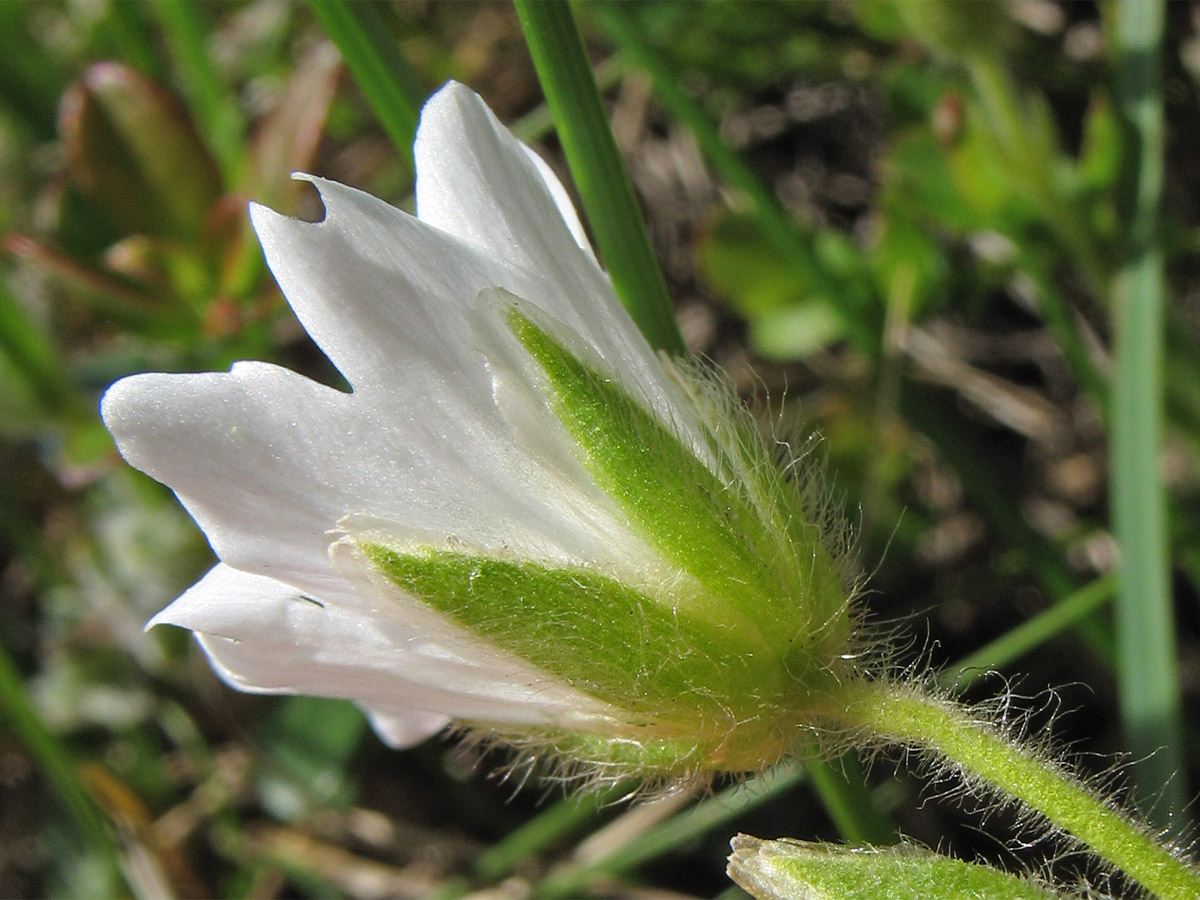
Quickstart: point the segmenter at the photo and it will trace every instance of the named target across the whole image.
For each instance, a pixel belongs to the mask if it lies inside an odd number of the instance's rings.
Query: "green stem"
[[[1166,497],[1161,472],[1163,365],[1163,253],[1159,233],[1159,212],[1163,175],[1163,115],[1159,61],[1164,14],[1163,4],[1154,0],[1125,0],[1115,5],[1113,27],[1118,107],[1128,149],[1122,181],[1125,230],[1123,259],[1112,289],[1115,340],[1111,475],[1113,528],[1121,549],[1120,586],[1116,602],[1118,695],[1126,740],[1137,762],[1132,770],[1133,781],[1145,795],[1163,795],[1162,815],[1182,811],[1185,804],[1183,733],[1168,550]]]
[[[843,724],[864,729],[876,736],[934,753],[959,767],[966,778],[983,780],[1003,794],[1020,801],[1162,900],[1193,900],[1200,895],[1200,872],[1174,855],[1154,838],[1149,828],[1096,795],[1056,763],[1021,747],[967,708],[935,698],[909,687],[880,682],[862,682],[844,687],[836,716]]]
[[[559,138],[603,260],[617,294],[652,347],[677,355],[686,352],[664,279],[651,248],[644,221],[607,120],[586,52],[567,2],[513,1],[548,104],[555,119]]]

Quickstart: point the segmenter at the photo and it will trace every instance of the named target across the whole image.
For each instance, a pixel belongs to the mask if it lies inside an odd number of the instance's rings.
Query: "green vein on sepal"
[[[986,898],[990,900],[1060,900],[1068,896],[1038,882],[989,867],[939,855],[910,844],[886,848],[856,848],[781,840],[764,840],[740,834],[731,841],[733,850],[728,869],[731,878],[758,900],[922,900],[935,897]]]
[[[591,695],[648,713],[682,705],[690,707],[703,700],[693,695],[705,687],[696,683],[690,670],[697,664],[731,666],[744,672],[725,672],[731,682],[744,680],[767,649],[745,634],[714,626],[709,620],[668,608],[650,596],[597,572],[577,567],[556,568],[535,562],[429,548],[399,549],[364,542],[367,557],[398,586],[475,632]],[[670,642],[685,648],[698,659],[659,660],[661,648]]]

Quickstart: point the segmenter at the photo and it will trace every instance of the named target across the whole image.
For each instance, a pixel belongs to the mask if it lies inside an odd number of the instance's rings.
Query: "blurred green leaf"
[[[58,66],[46,51],[44,44],[35,36],[36,26],[34,22],[37,4],[0,3],[0,32],[5,36],[6,50],[0,54],[0,107],[6,108],[38,139],[47,139],[54,135],[55,111],[63,78]]]
[[[122,232],[188,239],[197,238],[220,192],[220,174],[201,142],[185,110],[157,86],[127,67],[112,62],[93,65],[64,95],[60,116],[60,129],[66,152],[71,183]]]
[[[282,821],[294,821],[323,808],[346,806],[355,798],[355,787],[348,775],[347,768],[368,729],[364,714],[349,702],[309,697],[288,697],[279,703],[262,724],[259,733],[267,753],[259,780],[259,789],[265,806]]]
[[[751,345],[765,359],[785,361],[798,360],[825,349],[844,337],[843,318],[826,302],[819,300],[811,300],[806,302],[752,317],[749,323],[749,337]]]
[[[750,218],[727,213],[722,215],[705,233],[696,250],[703,275],[738,313],[749,321],[751,345],[766,358],[797,359],[823,349],[845,335],[842,316],[823,299],[812,294],[812,285],[805,281],[803,273],[781,256]]]
[[[1122,141],[1119,122],[1106,95],[1098,94],[1091,98],[1083,124],[1083,136],[1077,170],[1081,184],[1089,190],[1104,191],[1112,188],[1120,172]]]
[[[994,2],[963,3],[958,0],[896,0],[895,7],[912,35],[924,44],[951,58],[959,59],[981,53],[994,55],[1003,43],[1004,27],[1007,23],[1007,9],[1003,4]]]
[[[211,10],[225,8],[218,5],[211,6],[186,0],[150,0],[148,7],[157,19],[171,52],[174,72],[204,140],[220,170],[225,184],[235,184],[241,163],[244,124],[236,96],[216,67],[211,44],[211,27],[205,17]]]
[[[64,362],[49,339],[33,321],[4,283],[0,282],[0,430],[10,434],[43,424],[72,408],[74,403],[73,388],[64,370]]]

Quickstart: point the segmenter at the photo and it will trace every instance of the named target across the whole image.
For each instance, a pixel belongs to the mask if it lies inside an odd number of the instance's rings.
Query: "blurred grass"
[[[1174,613],[1168,560],[1166,491],[1162,481],[1163,363],[1165,284],[1159,220],[1163,179],[1164,130],[1160,67],[1165,12],[1162,2],[1117,2],[1111,21],[1117,104],[1127,134],[1122,207],[1126,222],[1121,263],[1111,286],[1115,336],[1112,432],[1113,457],[1112,478],[1114,532],[1122,551],[1116,613],[1118,641],[1117,672],[1122,719],[1129,747],[1134,756],[1133,781],[1143,797],[1155,799],[1155,817],[1164,825],[1188,806],[1189,796],[1184,774],[1184,742]]]
[[[765,390],[782,432],[795,417],[820,431],[837,490],[861,516],[859,542],[874,618],[913,620],[924,654],[973,697],[990,688],[976,676],[993,667],[1035,695],[1050,687],[1087,711],[1053,725],[1085,753],[1154,752],[1136,794],[1149,801],[1178,769],[1160,813],[1190,796],[1197,764],[1195,732],[1200,514],[1200,221],[1197,149],[1184,137],[1200,129],[1196,26],[1183,7],[1166,7],[1161,89],[1146,81],[1155,38],[1135,35],[1117,12],[1150,8],[1033,4],[863,3],[580,4],[584,40],[688,341],[728,369],[747,395]],[[5,602],[0,837],[9,849],[0,873],[4,895],[105,894],[122,859],[129,892],[242,896],[371,896],[365,884],[453,897],[512,878],[540,895],[653,887],[706,897],[724,890],[723,857],[732,832],[819,839],[837,834],[810,781],[789,768],[772,783],[725,789],[653,825],[632,825],[620,805],[538,803],[541,788],[512,794],[483,775],[497,761],[435,742],[402,755],[382,750],[352,706],[237,696],[217,684],[182,633],[141,634],[142,623],[206,567],[204,542],[165,491],[121,467],[94,413],[100,391],[128,371],[222,369],[239,357],[270,359],[327,381],[337,376],[298,329],[270,281],[244,217],[247,198],[316,216],[312,196],[286,179],[290,169],[313,169],[404,204],[412,189],[407,155],[419,91],[455,77],[480,90],[505,121],[523,121],[561,172],[566,172],[515,12],[500,4],[199,4],[157,0],[144,4],[0,4],[0,25],[16,39],[0,60],[0,588]],[[876,801],[914,838],[995,856],[966,813],[915,806],[911,782],[875,765],[867,779]],[[1111,499],[1129,489],[1162,531],[1110,515]],[[1183,703],[1183,737],[1139,723],[1173,718],[1177,692]],[[1123,549],[1121,613],[1109,616],[1119,541]],[[619,836],[601,856],[586,856],[591,836]],[[1132,723],[1130,738],[1116,727],[1118,694]],[[327,41],[354,57],[345,75]],[[175,160],[165,178],[150,164],[155,155]]]

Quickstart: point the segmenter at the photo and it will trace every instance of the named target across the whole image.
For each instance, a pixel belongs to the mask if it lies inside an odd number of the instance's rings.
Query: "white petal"
[[[588,262],[595,268],[575,237],[583,231],[572,212],[572,232],[553,193],[566,203],[566,194],[559,184],[555,193],[547,183],[548,167],[540,169],[525,148],[499,121],[476,93],[452,81],[431,97],[423,109],[414,150],[417,171],[416,194],[418,218],[522,268],[564,272]],[[575,277],[573,272],[556,280],[567,282]]]
[[[537,270],[515,267],[512,260],[492,255],[361,192],[335,183],[310,177],[327,208],[323,222],[307,223],[253,205],[250,212],[270,267],[302,324],[356,391],[395,417],[415,419],[440,432],[444,445],[471,442],[483,433],[505,432],[491,403],[491,386],[481,349],[473,338],[471,323],[479,293],[499,286],[563,322],[648,406],[671,420],[672,391],[663,368],[616,299],[603,273],[571,243],[575,265]],[[527,157],[518,143],[516,152],[524,165]]]
[[[391,747],[401,749],[413,746],[440,732],[449,725],[452,720],[446,715],[407,708],[364,707],[374,729],[381,739]]]
[[[270,268],[302,325],[358,393],[390,390],[397,386],[428,387],[436,394],[446,385],[453,386],[461,397],[484,399],[488,390],[478,354],[469,344],[466,318],[480,289],[507,277],[503,263],[360,191],[332,182],[305,176],[319,189],[326,217],[316,224],[284,216],[252,203],[249,212]]]
[[[498,651],[481,648],[478,657],[491,665],[477,663],[445,651],[427,640],[427,634],[396,623],[384,616],[322,603],[285,583],[218,565],[181,597],[153,618],[147,627],[169,623],[193,630],[220,676],[237,689],[263,693],[307,694],[356,700],[386,720],[402,709],[428,714],[407,720],[411,729],[432,728],[436,717],[447,717],[519,725],[583,723],[608,716],[607,708]],[[392,723],[398,734],[404,725]]]
[[[595,256],[583,225],[567,191],[549,165],[531,147],[520,145],[534,164],[566,225],[576,243],[589,259],[595,262]]]
[[[218,556],[234,567],[271,576],[289,575],[289,581],[312,591],[328,592],[330,534],[345,516],[358,515],[398,523],[437,542],[455,537],[483,548],[520,547],[543,558],[599,563],[617,551],[613,536],[623,530],[609,500],[585,480],[576,484],[555,483],[515,440],[489,396],[486,409],[497,419],[494,432],[455,433],[452,417],[423,410],[417,395],[347,395],[265,363],[238,363],[229,374],[147,374],[123,380],[109,389],[102,402],[102,416],[128,462],[171,487],[203,529]],[[573,512],[582,506],[596,511],[588,521]],[[461,402],[458,416],[466,420],[472,410]],[[587,495],[592,499],[563,498],[564,491]]]
[[[577,218],[565,191],[550,171],[498,121],[480,97],[463,85],[451,82],[434,95],[424,107],[414,151],[417,163],[417,210],[420,218],[528,271],[540,273],[550,282],[545,291],[500,280],[479,287],[501,287],[525,299],[579,334],[608,364],[608,368],[652,408],[666,415],[667,382],[660,364],[615,295],[607,277],[596,264]]]
[[[468,323],[479,292],[499,286],[544,310],[580,335],[625,383],[655,409],[665,412],[669,388],[662,368],[590,256],[577,248],[521,144],[502,148],[533,173],[531,183],[547,204],[549,220],[537,228],[562,233],[552,260],[536,268],[520,253],[472,244],[350,187],[304,175],[320,191],[327,215],[320,223],[303,222],[252,204],[250,214],[270,268],[305,329],[358,392],[417,393],[433,411],[446,396],[482,402],[489,388]],[[537,230],[525,237],[530,246],[543,240]],[[514,203],[517,197],[498,196],[493,204]],[[489,425],[486,416],[475,427]]]

